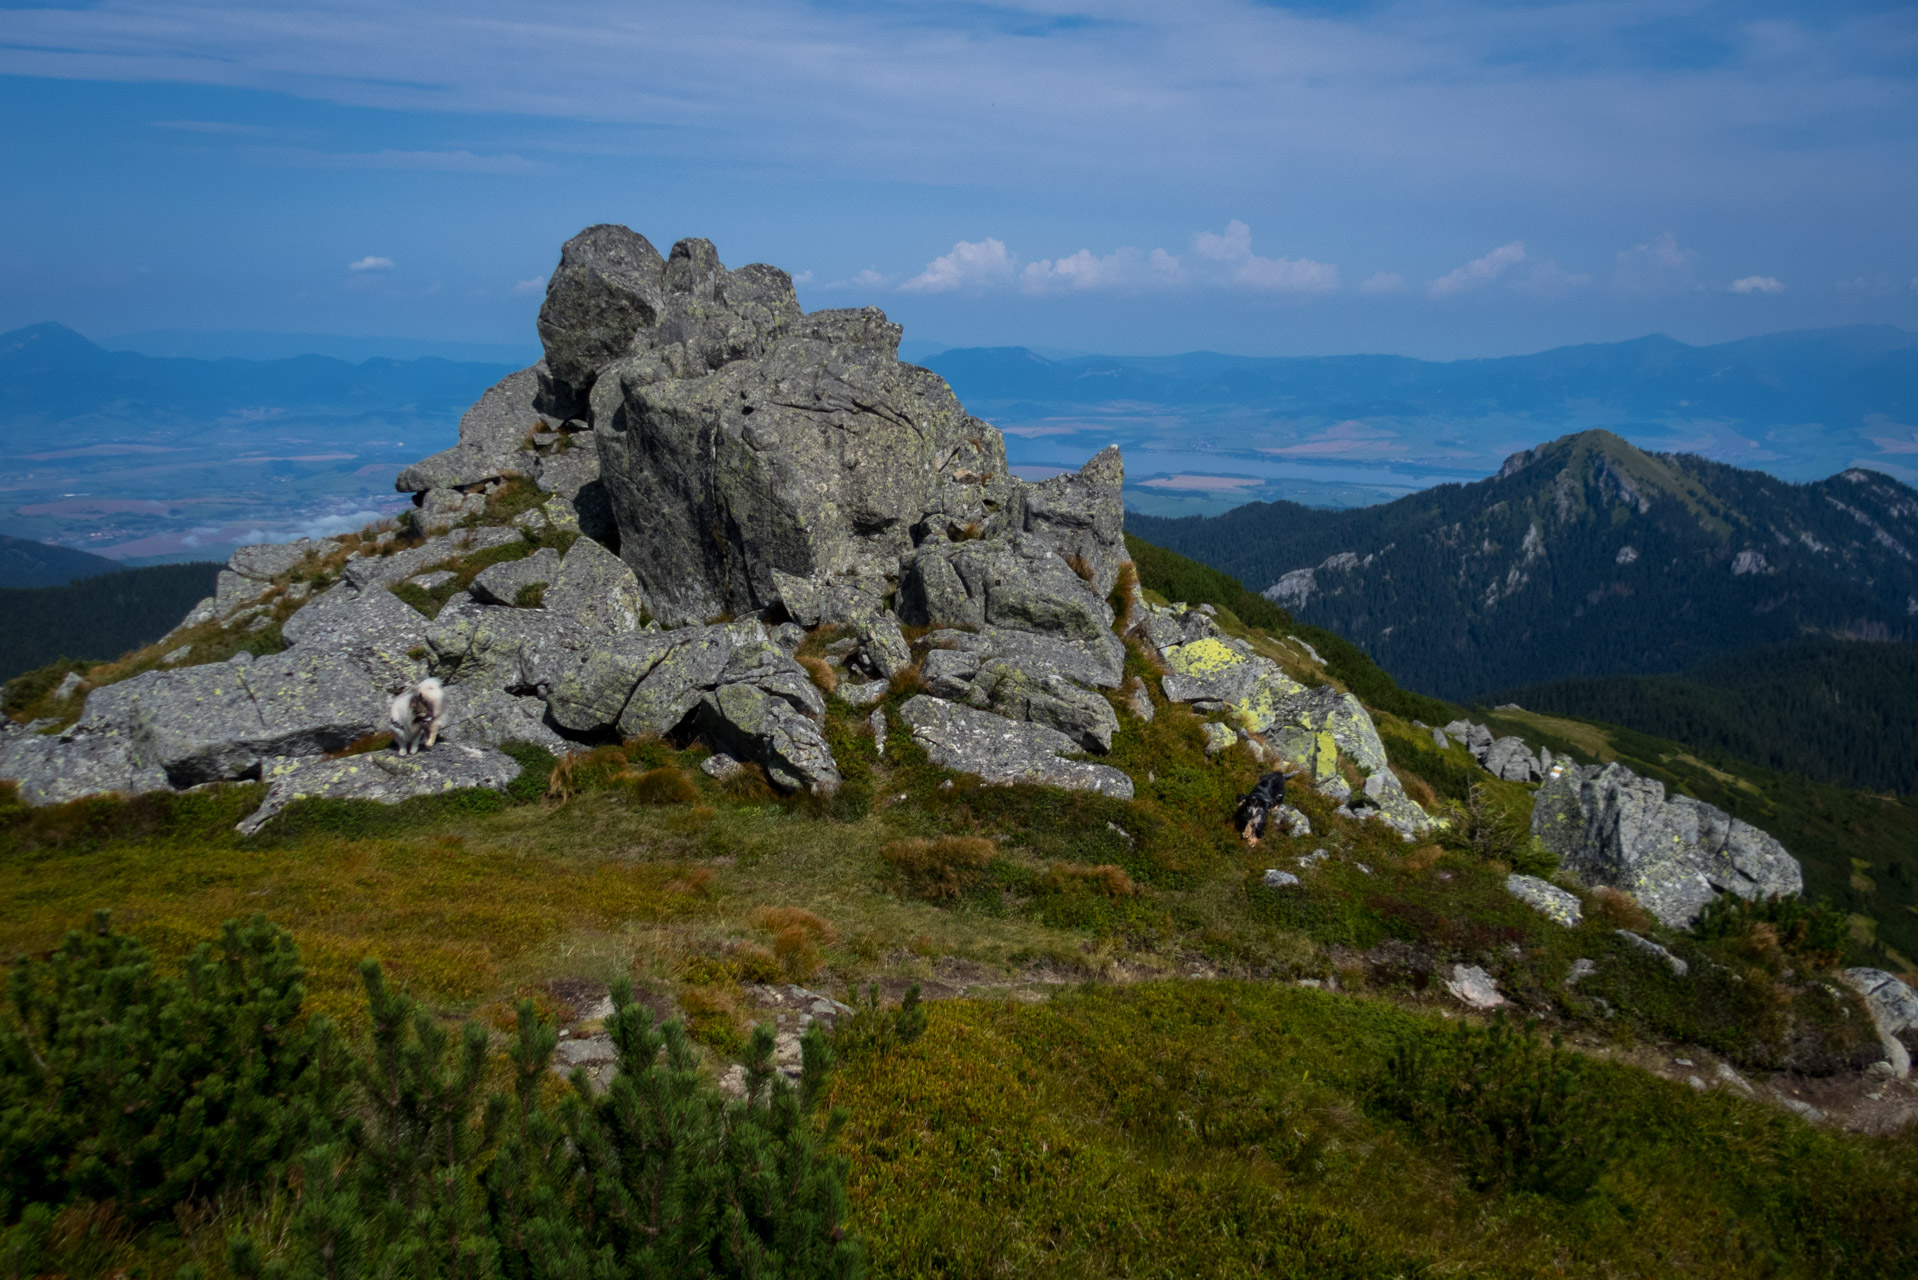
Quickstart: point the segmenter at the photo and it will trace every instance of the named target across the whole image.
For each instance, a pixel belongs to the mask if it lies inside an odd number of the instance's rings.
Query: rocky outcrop
[[[1159,682],[1167,699],[1228,716],[1233,726],[1216,725],[1218,750],[1243,737],[1265,758],[1303,769],[1316,789],[1343,802],[1352,816],[1376,818],[1409,838],[1432,827],[1432,820],[1406,793],[1390,765],[1370,715],[1354,696],[1328,684],[1309,689],[1243,640],[1225,634],[1206,608],[1146,606],[1136,632],[1154,650],[1168,670]],[[1339,768],[1344,759],[1366,777],[1356,797]]]
[[[900,707],[900,718],[936,765],[975,775],[990,783],[1027,783],[1096,791],[1119,799],[1130,799],[1134,792],[1132,780],[1117,768],[1069,758],[1081,749],[1078,742],[1057,730],[1038,724],[1020,724],[995,715],[921,694]]]
[[[1911,1071],[1911,1049],[1918,1044],[1918,992],[1898,977],[1880,969],[1860,967],[1846,970],[1844,977],[1864,997],[1885,1054],[1885,1069],[1898,1078],[1907,1078]]]
[[[1582,905],[1577,896],[1538,877],[1514,873],[1508,875],[1505,884],[1508,892],[1551,919],[1567,927],[1577,927],[1582,921]]]
[[[269,784],[267,796],[258,809],[240,822],[238,830],[251,835],[295,800],[313,798],[355,799],[394,803],[408,798],[466,788],[504,789],[520,771],[519,763],[501,752],[489,748],[450,745],[427,754],[402,756],[386,751],[332,759],[278,758],[265,763],[261,778]]]
[[[1568,872],[1592,886],[1606,885],[1630,893],[1667,927],[1687,927],[1708,902],[1723,892],[1754,900],[1802,892],[1802,868],[1774,838],[1714,807],[1685,796],[1667,797],[1663,783],[1640,777],[1622,765],[1580,766],[1562,763],[1535,796],[1532,831]]]
[[[404,469],[397,486],[419,496],[408,537],[243,549],[196,618],[281,622],[285,652],[214,666],[168,665],[90,693],[78,723],[59,736],[10,732],[0,740],[0,769],[37,802],[103,791],[263,777],[270,793],[251,830],[301,795],[394,799],[459,786],[503,786],[512,773],[500,744],[525,741],[551,749],[645,733],[701,739],[734,763],[758,764],[777,786],[826,794],[842,781],[825,733],[826,696],[794,652],[812,629],[831,628],[822,683],[861,708],[906,685],[923,691],[873,721],[880,740],[891,713],[939,765],[995,783],[1034,782],[1129,798],[1133,780],[1098,759],[1123,731],[1119,708],[1149,720],[1154,696],[1141,680],[1121,697],[1126,655],[1111,601],[1125,564],[1122,457],[1109,447],[1076,471],[1030,485],[1010,474],[1000,433],[966,412],[940,377],[897,359],[900,329],[874,308],[802,314],[787,274],[765,264],[728,269],[707,240],[683,240],[664,255],[628,228],[598,225],[566,243],[538,318],[545,359],[500,381],[461,420],[458,445]],[[1135,586],[1124,608],[1165,665],[1163,694],[1207,714],[1213,747],[1297,762],[1352,815],[1375,817],[1409,836],[1431,824],[1392,774],[1371,719],[1349,693],[1303,683],[1201,610],[1148,609]],[[341,751],[382,730],[391,695],[429,673],[447,689],[446,748],[407,760]],[[297,596],[286,575],[315,552],[340,580],[310,597]],[[503,492],[521,509],[527,481],[551,497],[504,522],[487,523]]]
[[[1537,782],[1542,780],[1550,766],[1549,750],[1536,756],[1523,740],[1515,736],[1495,737],[1486,726],[1463,720],[1457,720],[1445,725],[1442,733],[1463,744],[1483,768],[1502,780],[1516,782]],[[1443,749],[1445,744],[1434,740]]]
[[[487,391],[461,418],[458,445],[403,468],[394,482],[398,491],[424,493],[435,490],[463,490],[505,477],[532,475],[536,461],[527,439],[534,432],[560,425],[542,417],[533,405],[545,367],[537,365],[509,375]]]

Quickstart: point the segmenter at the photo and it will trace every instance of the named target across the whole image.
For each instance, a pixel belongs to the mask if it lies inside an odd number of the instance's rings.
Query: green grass
[[[1895,1276],[1917,1263],[1918,1151],[1911,1142],[1863,1141],[1818,1130],[1787,1114],[1594,1061],[1582,1076],[1577,1125],[1603,1119],[1621,1133],[1590,1194],[1567,1201],[1522,1191],[1479,1190],[1449,1145],[1393,1118],[1375,1103],[1391,1053],[1405,1040],[1445,1043],[1447,1023],[1387,1003],[1264,984],[1218,982],[1083,988],[1041,1004],[936,1004],[922,1040],[844,1063],[832,1099],[852,1114],[840,1148],[850,1157],[853,1223],[866,1234],[878,1275],[1479,1276]]]

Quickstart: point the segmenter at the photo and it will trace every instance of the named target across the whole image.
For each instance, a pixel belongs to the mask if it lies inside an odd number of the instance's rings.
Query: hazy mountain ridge
[[[83,577],[118,571],[122,566],[104,558],[46,543],[0,535],[0,588],[27,588],[58,585]]]
[[[1252,504],[1221,517],[1170,521],[1134,516],[1128,526],[1140,536],[1231,572],[1307,621],[1346,634],[1407,685],[1455,698],[1572,676],[1671,672],[1756,645],[1790,641],[1808,633],[1886,640],[1918,639],[1918,492],[1889,477],[1855,468],[1806,486],[1686,455],[1648,455],[1608,432],[1586,432],[1514,456],[1497,477],[1467,485],[1446,485],[1375,507],[1328,513],[1289,503]]]
[[[1131,468],[1128,491],[1132,509],[1160,515],[1215,514],[1244,501],[1286,499],[1332,508],[1388,499],[1433,483],[1473,479],[1495,470],[1501,458],[1544,440],[1589,429],[1610,429],[1652,450],[1689,452],[1804,482],[1857,464],[1918,480],[1918,336],[1889,325],[1775,334],[1697,348],[1660,335],[1507,357],[1436,362],[1380,354],[1314,358],[1249,358],[1202,352],[1166,357],[1083,356],[1053,361],[1023,348],[953,349],[925,359],[973,409],[1005,430],[1014,464],[1070,466],[1108,442],[1122,444]]]
[[[390,487],[399,466],[452,440],[461,411],[509,367],[438,359],[342,361],[318,355],[267,361],[162,358],[104,349],[63,325],[40,324],[0,336],[0,445],[11,463],[0,489],[7,532],[107,552],[116,558],[204,553],[234,544],[356,526],[401,505]]]

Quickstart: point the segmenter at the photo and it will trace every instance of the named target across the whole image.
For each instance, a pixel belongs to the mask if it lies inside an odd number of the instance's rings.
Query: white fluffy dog
[[[389,715],[394,734],[396,749],[403,755],[409,755],[434,746],[445,720],[445,692],[439,679],[429,677],[396,697],[391,704]]]

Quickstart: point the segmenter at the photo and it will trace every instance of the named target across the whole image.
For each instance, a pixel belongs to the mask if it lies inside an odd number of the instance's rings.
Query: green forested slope
[[[1675,675],[1593,677],[1534,685],[1496,695],[1491,701],[1517,703],[1532,710],[1611,723],[1683,743],[1710,760],[1739,760],[1837,785],[1906,793],[1918,791],[1918,645],[1824,639],[1751,650]]]
[[[57,586],[30,588],[0,588],[0,679],[7,679],[62,657],[106,660],[158,639],[178,624],[198,601],[212,593],[220,565],[209,562],[146,567],[82,579]]]
[[[1298,619],[1345,635],[1410,686],[1455,700],[1570,677],[1679,671],[1760,645],[1790,642],[1808,633],[1918,642],[1918,492],[1886,476],[1855,469],[1806,486],[1684,455],[1649,455],[1610,433],[1593,430],[1514,456],[1499,475],[1470,485],[1443,485],[1383,505],[1331,513],[1287,503],[1250,504],[1218,517],[1174,520],[1127,517],[1132,533],[1236,576],[1257,592],[1287,582],[1273,597]]]

